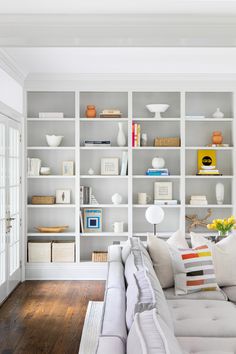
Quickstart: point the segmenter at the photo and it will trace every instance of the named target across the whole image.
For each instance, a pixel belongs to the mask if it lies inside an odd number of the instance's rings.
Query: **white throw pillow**
[[[174,286],[174,275],[169,247],[170,246],[176,248],[187,248],[189,247],[185,238],[185,235],[178,230],[166,241],[157,237],[152,235],[148,235],[147,244],[148,250],[151,257],[153,263],[154,269],[161,284],[162,288],[169,288]]]
[[[211,242],[201,235],[191,232],[191,239],[192,247],[196,247],[201,246],[205,244],[211,247],[213,259],[216,275],[217,282],[219,286],[231,286],[236,285],[236,235],[231,235],[223,239],[217,243]]]

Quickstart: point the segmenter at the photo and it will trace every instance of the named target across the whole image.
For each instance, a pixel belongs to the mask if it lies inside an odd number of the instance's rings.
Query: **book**
[[[111,146],[111,141],[105,141],[107,140],[101,141],[89,140],[85,140],[84,142],[84,146],[89,147],[98,146],[96,147],[103,146]]]
[[[146,175],[153,176],[168,176],[169,174],[165,172],[152,172],[146,171]]]
[[[132,125],[132,146],[135,147],[140,147],[141,145],[141,128],[140,124],[134,123]]]
[[[100,118],[121,118],[122,116],[122,114],[106,114],[100,113]]]
[[[64,118],[64,113],[62,112],[39,112],[39,118]]]
[[[154,200],[154,204],[157,205],[177,205],[177,200]]]
[[[128,159],[128,153],[127,151],[123,151],[122,156],[121,168],[121,172],[120,175],[123,176],[127,175]]]
[[[92,191],[92,187],[82,186],[80,186],[80,203],[81,205],[85,204],[86,205],[90,205],[91,203]]]
[[[41,160],[37,158],[27,158],[27,172],[28,176],[40,176]]]
[[[208,205],[208,201],[206,200],[190,200],[190,205]]]
[[[84,233],[83,217],[81,209],[80,212],[80,232],[83,233]]]
[[[206,196],[204,195],[193,195],[192,197],[191,195],[191,200],[206,200]]]

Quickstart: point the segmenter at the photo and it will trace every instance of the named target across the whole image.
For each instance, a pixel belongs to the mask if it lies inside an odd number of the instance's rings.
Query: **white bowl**
[[[51,147],[58,147],[60,145],[63,138],[63,136],[50,135],[46,135],[47,144]]]
[[[161,113],[162,113],[166,111],[170,106],[167,104],[148,104],[147,106],[146,104],[146,108],[152,113],[155,113],[155,118],[161,118],[160,112]]]
[[[51,170],[50,169],[49,167],[41,167],[40,170],[40,174],[43,175],[50,175]]]

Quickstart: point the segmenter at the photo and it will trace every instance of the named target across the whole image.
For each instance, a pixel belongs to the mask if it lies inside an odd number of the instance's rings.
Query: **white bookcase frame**
[[[60,213],[60,210],[72,210],[74,221],[74,229],[60,235],[49,235],[58,240],[68,237],[75,240],[76,248],[76,262],[72,264],[48,264],[26,263],[26,279],[105,279],[106,273],[106,263],[92,263],[87,256],[87,247],[95,251],[99,241],[104,247],[116,240],[125,241],[127,237],[138,236],[144,239],[147,231],[150,231],[150,226],[146,231],[136,229],[136,222],[140,215],[144,215],[146,206],[139,206],[134,200],[134,195],[137,185],[144,186],[154,182],[157,178],[134,173],[135,165],[135,154],[143,154],[150,157],[150,165],[153,154],[158,153],[179,154],[179,174],[172,174],[167,178],[158,178],[158,180],[172,180],[179,188],[180,204],[173,206],[164,206],[167,216],[177,215],[179,228],[186,233],[185,220],[185,215],[197,211],[205,213],[208,206],[218,213],[235,214],[236,210],[235,204],[236,200],[236,153],[234,147],[236,143],[236,124],[234,116],[225,118],[221,120],[208,117],[203,120],[191,120],[200,125],[204,122],[212,125],[214,121],[220,126],[221,122],[231,125],[233,146],[229,148],[216,148],[221,153],[231,157],[232,174],[214,177],[201,177],[187,174],[188,154],[196,154],[197,149],[206,147],[202,146],[186,146],[186,135],[190,120],[186,121],[186,93],[191,92],[195,93],[224,92],[232,93],[232,109],[235,115],[236,102],[233,85],[228,84],[216,90],[216,83],[191,83],[186,82],[181,84],[164,82],[145,84],[143,88],[134,82],[122,85],[111,82],[107,85],[96,82],[94,86],[90,83],[74,83],[69,86],[56,83],[47,82],[38,84],[28,83],[25,93],[26,98],[28,92],[75,92],[75,117],[65,118],[61,120],[51,120],[55,125],[58,123],[67,124],[75,127],[75,146],[59,148],[66,153],[74,152],[76,171],[75,176],[69,177],[59,175],[51,176],[27,177],[25,171],[25,189],[26,201],[28,197],[28,192],[32,182],[36,181],[40,193],[40,185],[52,181],[58,186],[62,183],[74,184],[74,204],[67,206],[53,206],[46,208],[40,206],[38,211],[39,215],[43,209],[49,210],[53,209],[55,213]],[[81,92],[91,92],[123,92],[127,94],[128,100],[127,112],[128,116],[114,122],[121,121],[127,124],[128,140],[128,157],[129,163],[128,176],[114,176],[108,177],[97,175],[89,176],[83,168],[83,154],[92,154],[97,153],[99,149],[87,148],[80,146],[82,125],[92,125],[106,122],[115,126],[113,120],[99,119],[88,119],[80,116],[80,98]],[[173,117],[163,118],[162,124],[179,124],[181,140],[181,148],[155,148],[151,146],[147,148],[132,148],[132,122],[136,121],[147,125],[158,124],[152,117],[133,117],[133,94],[136,92],[146,93],[151,92],[177,92],[180,96],[180,117]],[[115,206],[106,202],[100,204],[99,206],[110,213],[118,213],[123,210],[127,213],[127,230],[122,234],[114,234],[108,229],[97,235],[80,233],[80,226],[79,213],[81,207],[79,197],[80,187],[84,182],[93,184],[100,183],[102,189],[108,178],[114,184],[122,183],[127,184],[127,202],[123,205]],[[230,202],[222,206],[212,203],[207,206],[191,206],[186,203],[186,187],[197,179],[201,183],[224,180],[227,185],[231,185]],[[25,209],[25,228],[27,232],[25,238],[25,252],[27,252],[27,239],[48,239],[48,234],[40,234],[28,229],[29,212],[38,206],[27,205]],[[26,138],[25,155],[32,151],[40,154],[53,149],[42,146],[28,146]],[[30,126],[34,124],[35,117],[27,117],[27,97],[26,101],[25,114],[25,137]],[[114,146],[106,149],[118,154],[125,149]],[[168,237],[173,230],[166,229],[159,233],[163,237]],[[36,119],[41,124],[48,124],[46,119]],[[105,148],[99,150],[99,154],[107,153]],[[216,101],[216,106],[212,107],[212,112],[218,107]],[[32,188],[36,192],[36,185]],[[82,249],[86,249],[85,254]]]

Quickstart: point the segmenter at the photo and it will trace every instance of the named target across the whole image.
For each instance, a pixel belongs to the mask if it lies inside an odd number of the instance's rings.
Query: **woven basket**
[[[95,251],[93,252],[92,253],[92,261],[95,262],[107,262],[107,257],[108,253],[107,252],[103,252]]]
[[[154,142],[154,146],[163,146],[172,147],[176,147],[180,146],[180,139],[179,137],[175,137],[171,138],[165,137],[167,138],[155,138]]]
[[[31,201],[32,204],[55,204],[55,196],[32,196]]]

